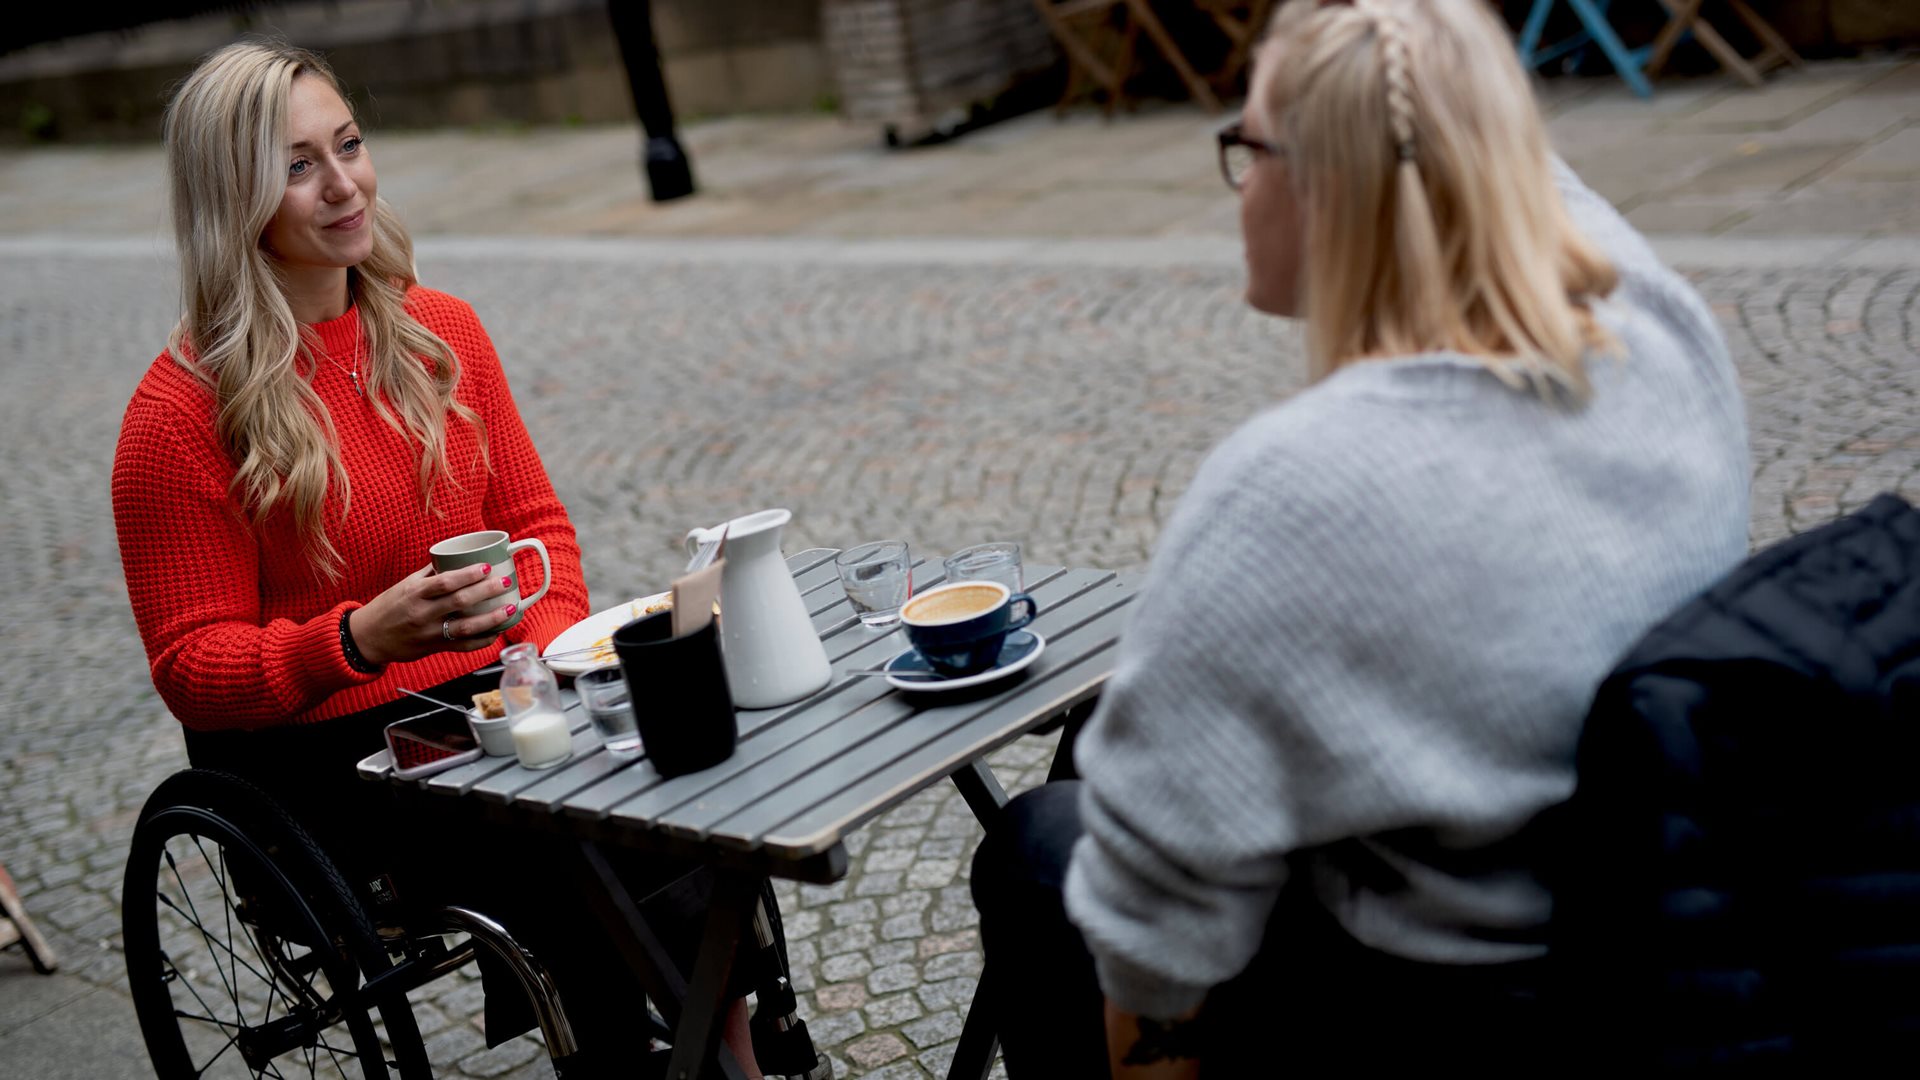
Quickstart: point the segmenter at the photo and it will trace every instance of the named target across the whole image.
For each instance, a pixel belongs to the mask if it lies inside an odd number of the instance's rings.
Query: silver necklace
[[[325,354],[328,361],[345,373],[349,376],[355,392],[365,400],[366,392],[360,381],[360,357],[362,341],[362,329],[357,311],[355,328],[356,334],[353,355],[354,364],[351,369],[341,364],[329,354]]]

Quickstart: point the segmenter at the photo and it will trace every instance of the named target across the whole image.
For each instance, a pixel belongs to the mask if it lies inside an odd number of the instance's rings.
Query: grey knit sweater
[[[1439,354],[1353,364],[1248,422],[1212,452],[1164,530],[1103,701],[1077,746],[1086,834],[1075,849],[1065,887],[1070,915],[1086,936],[1107,996],[1134,1012],[1165,1018],[1186,1010],[1253,958],[1282,884],[1297,873],[1357,940],[1413,961],[1496,963],[1539,956],[1551,897],[1522,860],[1497,845],[1573,790],[1575,746],[1589,699],[1607,670],[1646,629],[1736,564],[1746,553],[1749,467],[1744,410],[1727,347],[1704,303],[1605,202],[1561,166],[1558,181],[1575,223],[1613,259],[1623,282],[1599,313],[1624,346],[1620,356],[1589,358],[1592,400],[1574,409],[1510,388],[1464,357]],[[1356,874],[1353,840],[1376,873]]]

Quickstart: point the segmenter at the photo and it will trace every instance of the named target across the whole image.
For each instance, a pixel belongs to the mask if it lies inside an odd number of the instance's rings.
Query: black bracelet
[[[339,625],[339,635],[341,647],[346,663],[353,671],[364,674],[378,674],[382,669],[369,663],[360,653],[351,634],[350,623],[351,609],[342,613]]]

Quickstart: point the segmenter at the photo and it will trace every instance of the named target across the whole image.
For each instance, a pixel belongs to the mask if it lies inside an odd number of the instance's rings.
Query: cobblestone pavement
[[[1302,384],[1297,335],[1244,309],[1235,269],[1034,266],[875,266],[801,260],[671,265],[547,255],[532,241],[521,252],[422,260],[428,282],[472,300],[496,337],[526,418],[581,532],[593,594],[602,605],[654,590],[676,569],[683,530],[767,505],[794,509],[789,549],[903,535],[928,554],[987,538],[1021,538],[1036,561],[1138,568],[1205,449],[1254,411]],[[169,268],[156,255],[0,259],[0,489],[8,519],[1,640],[10,663],[0,698],[0,855],[71,970],[102,986],[121,981],[117,899],[132,820],[148,791],[184,761],[178,734],[149,685],[117,564],[106,485],[118,420],[132,386],[162,342],[175,310]],[[1755,476],[1753,539],[1761,544],[1834,518],[1888,489],[1920,498],[1920,269],[1711,270],[1696,280],[1728,327],[1751,402]],[[895,1079],[943,1073],[981,962],[965,877],[978,831],[959,796],[941,787],[906,803],[852,839],[853,873],[836,886],[787,888],[783,899],[806,1020],[842,1075]],[[458,976],[436,986],[420,1011],[438,1052],[469,1076],[547,1074],[530,1039],[485,1052],[473,1024],[478,986]],[[1051,749],[1027,739],[992,761],[1008,788],[1037,783]]]

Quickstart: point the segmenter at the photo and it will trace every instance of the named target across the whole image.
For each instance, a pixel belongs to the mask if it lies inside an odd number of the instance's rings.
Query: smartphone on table
[[[440,709],[391,723],[384,730],[396,777],[409,779],[426,776],[480,758],[481,749],[470,727],[466,713],[448,709]]]

